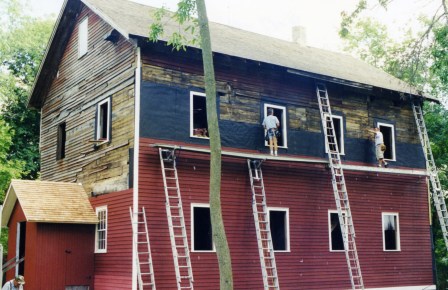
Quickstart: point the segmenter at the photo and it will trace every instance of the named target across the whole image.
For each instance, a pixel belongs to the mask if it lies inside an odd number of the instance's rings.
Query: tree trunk
[[[220,289],[223,290],[233,289],[233,281],[231,259],[223,222],[220,196],[221,182],[221,144],[217,112],[216,89],[213,61],[208,21],[205,4],[205,0],[196,0],[201,40],[204,74],[206,97],[206,101],[208,128],[210,139],[210,148],[211,152],[210,159],[210,209],[213,239],[215,245],[219,265],[220,279]]]

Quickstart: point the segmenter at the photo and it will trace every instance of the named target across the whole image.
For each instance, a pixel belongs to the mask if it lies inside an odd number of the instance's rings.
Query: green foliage
[[[431,68],[432,72],[440,77],[441,82],[444,84],[444,89],[448,91],[448,26],[443,26],[435,29],[434,34],[434,44],[431,48],[431,53],[434,59],[433,65]]]

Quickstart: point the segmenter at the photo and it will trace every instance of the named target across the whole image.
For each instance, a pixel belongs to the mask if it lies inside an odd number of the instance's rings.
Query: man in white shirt
[[[265,117],[262,124],[265,130],[267,130],[267,134],[269,138],[270,155],[274,155],[277,156],[278,154],[278,148],[276,135],[275,133],[280,125],[279,121],[277,117],[273,115],[273,109],[269,107],[268,112],[268,116]]]
[[[382,167],[383,163],[385,168],[389,167],[388,166],[388,164],[384,159],[384,152],[382,149],[383,145],[384,147],[384,142],[383,135],[379,128],[377,126],[376,128],[370,129],[368,129],[369,132],[374,133],[375,147],[376,158],[378,161],[378,167]]]
[[[21,285],[25,284],[25,281],[23,276],[19,275],[13,279],[5,283],[2,289],[3,290],[23,290],[23,286]]]

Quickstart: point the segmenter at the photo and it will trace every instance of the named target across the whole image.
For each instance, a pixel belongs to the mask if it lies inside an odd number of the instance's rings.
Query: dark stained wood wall
[[[95,265],[94,290],[124,289],[131,289],[132,273],[132,228],[130,218],[129,207],[132,206],[132,200],[133,194],[131,189],[90,198],[90,201],[94,209],[101,206],[107,206],[108,214],[108,221],[107,226],[108,230],[107,241],[107,253],[95,253]],[[92,247],[95,245],[92,242]]]
[[[129,148],[133,147],[134,73],[134,47],[121,36],[116,44],[104,40],[104,36],[113,29],[85,6],[78,17],[78,22],[88,16],[89,45],[87,54],[78,59],[78,47],[77,43],[78,25],[76,25],[68,43],[58,70],[58,77],[54,80],[42,110],[41,147],[41,172],[43,180],[74,182],[82,182],[87,192],[103,193],[128,189],[129,157]],[[94,138],[96,107],[97,103],[110,96],[112,97],[112,141],[97,148],[91,142]],[[56,160],[57,130],[58,125],[66,121],[67,138],[65,159]]]
[[[431,251],[428,212],[427,187],[425,177],[376,173],[354,172],[345,171],[356,233],[359,256],[366,287],[385,287],[432,284]],[[329,171],[322,165],[268,161],[262,166],[267,196],[267,204],[271,207],[285,207],[289,209],[290,243],[291,252],[276,253],[281,289],[350,289],[346,260],[343,252],[329,252],[328,211],[336,209]],[[223,157],[222,190],[221,191],[224,221],[232,257],[235,289],[262,289],[261,271],[252,212],[250,183],[245,159]],[[148,209],[149,227],[157,289],[175,289],[175,277],[170,245],[162,177],[157,150],[149,146],[158,140],[143,139],[141,143],[139,203]],[[206,154],[178,151],[178,171],[189,240],[191,245],[190,203],[208,203],[209,158]],[[217,262],[215,253],[191,253],[196,289],[218,289],[219,282]],[[384,252],[382,243],[381,212],[399,212],[401,239],[401,252]]]

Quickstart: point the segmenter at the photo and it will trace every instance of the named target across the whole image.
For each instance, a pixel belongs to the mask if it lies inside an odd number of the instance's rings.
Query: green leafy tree
[[[223,221],[220,195],[221,185],[221,142],[218,121],[216,101],[216,86],[209,28],[205,0],[183,0],[178,2],[178,8],[173,17],[180,25],[184,25],[184,33],[176,33],[172,34],[168,43],[178,50],[182,49],[185,50],[187,44],[191,45],[199,42],[202,52],[206,96],[207,118],[211,152],[210,163],[210,210],[213,238],[217,253],[220,275],[220,289],[233,289],[233,278],[230,251],[228,245]],[[163,9],[157,12],[155,16],[156,20],[150,29],[150,40],[157,41],[163,32],[163,26],[162,21],[167,12]],[[199,37],[198,39],[196,27],[198,26],[199,30]],[[197,12],[197,19],[194,17]]]
[[[22,2],[17,0],[0,0],[0,7],[2,28],[0,30],[0,57],[1,61],[0,68],[0,120],[13,129],[12,142],[6,154],[7,160],[16,160],[25,162],[25,169],[22,173],[21,178],[34,179],[38,177],[40,168],[39,153],[39,138],[40,116],[39,112],[27,108],[28,96],[34,81],[54,24],[54,19],[41,19],[30,17],[25,14],[26,9]]]

